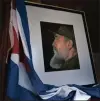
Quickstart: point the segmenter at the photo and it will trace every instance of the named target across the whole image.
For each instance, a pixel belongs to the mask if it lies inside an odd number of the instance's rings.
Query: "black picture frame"
[[[82,17],[84,25],[86,38],[88,49],[91,62],[93,72],[94,80],[95,82],[93,84],[83,85],[84,86],[91,86],[95,84],[97,84],[96,73],[95,72],[95,68],[93,67],[95,67],[93,59],[92,50],[90,42],[88,29],[86,21],[85,12],[77,10],[76,10],[65,8],[55,6],[43,4],[37,3],[26,1],[25,0],[25,5],[27,5],[37,7],[48,9],[57,10],[58,11],[71,12],[73,13],[82,15]]]

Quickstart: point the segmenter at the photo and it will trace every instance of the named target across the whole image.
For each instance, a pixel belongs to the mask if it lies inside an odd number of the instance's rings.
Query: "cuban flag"
[[[8,65],[8,72],[7,91],[7,97],[8,95],[11,99],[20,101],[24,100],[29,101],[27,100],[38,101],[62,101],[82,100],[88,100],[93,96],[100,98],[100,86],[98,85],[94,87],[90,88],[88,88],[76,85],[65,85],[58,87],[57,87],[53,85],[47,85],[42,82],[38,76],[34,69],[34,65],[32,62],[32,55],[30,41],[30,36],[28,24],[26,8],[25,7],[24,0],[16,0],[14,3],[14,0],[11,3],[10,22],[9,29],[9,33],[11,44],[11,53]]]

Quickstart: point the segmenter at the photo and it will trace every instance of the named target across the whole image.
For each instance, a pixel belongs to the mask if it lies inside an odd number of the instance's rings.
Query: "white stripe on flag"
[[[75,97],[74,95],[74,99],[75,101],[80,100],[84,100],[85,101],[90,99],[92,97],[81,90],[75,87],[72,87],[70,88],[76,91]]]
[[[12,52],[11,56],[11,60],[16,64],[19,65],[19,55],[14,53],[14,55]]]
[[[19,32],[22,42],[24,50],[26,56],[30,59],[29,52],[28,53],[28,48],[25,36],[22,24],[20,16],[18,11],[16,9],[17,16],[17,20]]]
[[[56,95],[63,98],[66,98],[71,91],[76,91],[76,93],[74,97],[74,100],[82,100],[86,101],[90,99],[90,96],[84,92],[75,87],[70,87],[66,85],[64,86],[62,86],[58,88],[53,89],[49,91],[46,92],[51,92],[49,94],[41,95],[40,95],[42,99],[45,99],[46,100]]]
[[[34,90],[32,85],[30,81],[26,71],[23,63],[20,62],[19,65],[19,80],[18,84],[28,90],[32,92],[35,92],[35,90]]]
[[[18,34],[18,28],[17,21],[16,10],[12,9],[13,16],[12,21],[13,19],[13,25],[17,35],[18,40],[19,39]]]
[[[45,92],[49,92],[49,94],[41,95],[39,95],[43,98],[41,99],[45,99],[45,100],[50,98],[56,95],[63,98],[67,97],[68,95],[68,94],[73,90],[68,87],[70,86],[65,85],[67,86],[62,86],[58,88],[54,88],[48,91]]]

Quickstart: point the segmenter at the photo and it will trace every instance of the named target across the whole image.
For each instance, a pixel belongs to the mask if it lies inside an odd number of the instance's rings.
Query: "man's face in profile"
[[[66,41],[64,36],[57,34],[56,33],[55,38],[53,44],[54,51],[58,54],[61,55],[59,56],[63,58],[68,55],[68,41]]]

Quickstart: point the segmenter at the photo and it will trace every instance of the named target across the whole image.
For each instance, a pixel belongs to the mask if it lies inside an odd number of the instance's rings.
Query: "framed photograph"
[[[69,84],[87,85],[94,84],[96,83],[96,79],[94,69],[94,65],[92,57],[91,47],[90,45],[88,32],[84,12],[75,10],[68,9],[57,7],[42,4],[38,4],[26,2],[26,7],[28,20],[30,33],[30,38],[32,51],[32,55],[34,68],[37,74],[44,84],[48,84],[58,86]]]

